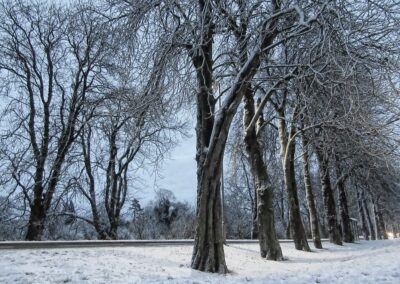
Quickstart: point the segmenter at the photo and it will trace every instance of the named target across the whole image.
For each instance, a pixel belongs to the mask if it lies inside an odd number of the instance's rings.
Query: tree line
[[[307,236],[312,237],[315,248],[322,248],[321,237],[326,236],[334,245],[355,241],[354,218],[365,238],[387,238],[387,231],[395,232],[399,228],[398,205],[400,199],[398,173],[399,71],[399,5],[395,0],[357,2],[347,1],[226,0],[170,1],[161,0],[133,1],[116,0],[71,2],[65,4],[19,1],[1,1],[0,38],[1,99],[2,103],[0,158],[3,222],[19,219],[27,240],[41,240],[49,229],[49,221],[59,216],[72,223],[79,219],[95,229],[98,239],[119,239],[119,228],[131,203],[132,224],[139,226],[142,210],[135,196],[140,184],[140,169],[146,166],[157,166],[187,131],[188,124],[183,113],[196,113],[197,200],[195,213],[181,224],[194,223],[194,245],[191,267],[202,271],[227,273],[223,246],[225,237],[259,238],[261,257],[271,260],[283,260],[278,235],[293,238],[296,249],[310,251]],[[173,214],[184,215],[191,210],[173,211],[170,198],[152,212],[169,227]]]

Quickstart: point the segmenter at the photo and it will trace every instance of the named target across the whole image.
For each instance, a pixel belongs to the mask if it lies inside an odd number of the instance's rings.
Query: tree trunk
[[[290,230],[291,236],[295,244],[295,248],[299,250],[310,251],[300,213],[300,209],[297,192],[297,187],[295,177],[294,157],[295,155],[295,144],[294,137],[295,129],[293,125],[292,125],[289,136],[287,133],[284,110],[282,108],[278,110],[280,118],[278,130],[280,139],[281,151],[281,160],[283,165],[285,186],[288,194],[289,218]],[[294,109],[292,118],[294,118],[296,112]]]
[[[377,220],[377,228],[379,239],[388,239],[388,236],[386,230],[382,212],[380,207],[378,203],[378,201],[377,200],[374,207],[375,211],[375,215]]]
[[[252,206],[252,224],[251,239],[257,239],[259,234],[258,223],[258,209],[257,211],[258,201],[257,190],[258,189],[254,188],[254,200]]]
[[[198,168],[198,173],[200,172],[200,179],[198,183],[197,223],[196,229],[195,242],[191,264],[192,268],[203,271],[225,273],[227,272],[224,253],[223,244],[222,228],[221,207],[220,185],[221,167],[217,159],[214,166],[206,166]]]
[[[225,98],[217,116],[215,116],[215,99],[212,94],[213,76],[213,54],[212,49],[213,37],[212,6],[202,0],[199,0],[200,17],[202,21],[201,30],[201,42],[189,51],[195,68],[198,86],[197,99],[197,121],[196,130],[197,142],[196,146],[197,176],[197,210],[196,214],[197,222],[191,267],[198,270],[223,273],[227,272],[224,255],[223,244],[221,212],[220,180],[222,169],[222,161],[230,126],[244,94],[242,90],[245,83],[251,81],[260,66],[262,53],[265,53],[275,37],[273,32],[275,20],[267,22],[261,34],[258,48],[254,50],[246,61],[240,68]]]
[[[222,159],[225,145],[226,137],[221,137],[221,141],[211,145],[212,134],[214,127],[215,100],[212,94],[213,80],[212,68],[213,64],[213,35],[212,10],[211,5],[199,0],[199,12],[203,22],[201,31],[202,35],[202,41],[198,49],[193,49],[190,54],[192,59],[193,65],[196,69],[196,73],[198,89],[197,96],[196,152],[197,170],[197,206],[196,217],[197,221],[191,265],[192,268],[202,271],[212,272],[227,273],[223,244],[220,187],[220,181],[222,170]],[[226,131],[226,136],[228,131],[229,127]]]
[[[364,211],[362,199],[360,189],[357,189],[357,194],[358,206],[359,214],[361,222],[361,226],[363,234],[364,240],[369,240],[369,233],[367,225],[366,218]]]
[[[318,217],[315,203],[313,191],[311,181],[309,167],[309,160],[308,143],[307,138],[302,131],[301,136],[303,147],[304,152],[302,156],[303,160],[303,174],[306,193],[307,204],[308,208],[310,223],[312,237],[314,244],[315,248],[322,249],[322,246],[320,234],[318,221]]]
[[[28,227],[25,239],[31,241],[40,241],[42,237],[44,229],[44,225],[46,217],[46,213],[44,209],[44,206],[41,199],[36,199],[35,198],[34,203],[31,207],[31,211],[30,216]]]
[[[341,228],[343,240],[345,242],[351,243],[354,242],[354,237],[351,228],[351,221],[350,221],[347,198],[345,188],[344,179],[342,175],[338,159],[337,157],[335,162],[336,162],[335,166],[336,170],[337,185],[339,196],[338,201],[339,199],[339,209],[341,220]]]
[[[257,196],[257,211],[258,233],[261,257],[271,260],[281,260],[283,259],[280,245],[276,235],[275,226],[273,202],[273,193],[262,155],[261,147],[257,138],[257,133],[255,128],[247,129],[255,113],[253,94],[248,84],[245,89],[244,100],[244,107],[243,120],[245,132],[244,142],[247,155],[250,162],[251,170],[254,179]],[[259,127],[262,123],[262,115],[258,122]]]
[[[377,212],[375,206],[374,207],[374,211],[375,221],[374,219],[376,226],[376,239],[378,240],[382,240],[383,238],[383,231],[381,230],[379,217],[377,216]]]
[[[288,166],[287,164],[284,171],[286,187],[288,192],[289,214],[290,232],[295,244],[295,248],[299,250],[310,251],[300,213],[300,209],[297,192],[297,187],[295,179],[294,162],[294,146],[292,150],[291,160]]]
[[[328,161],[324,156],[321,149],[317,149],[317,157],[319,165],[319,171],[323,195],[324,206],[326,222],[328,227],[328,231],[330,242],[338,245],[342,245],[342,242],[339,230],[339,226],[338,226],[335,202],[329,174]]]
[[[257,239],[258,237],[258,222],[257,203],[258,205],[257,198],[257,188],[251,185],[249,175],[246,169],[246,166],[243,160],[243,157],[241,157],[241,161],[243,169],[247,187],[251,203],[251,213],[252,218],[251,222],[251,230],[250,235],[251,233],[251,239]],[[253,184],[255,184],[254,177],[253,178]]]
[[[366,218],[369,229],[369,233],[371,237],[371,240],[376,240],[376,236],[375,231],[373,224],[368,207],[367,202],[366,202],[364,193],[362,190],[361,195],[361,199],[363,204],[363,208],[364,208]]]
[[[396,225],[392,223],[392,228],[393,238],[398,238],[398,235],[397,235],[399,232],[398,228],[399,229],[398,225]]]

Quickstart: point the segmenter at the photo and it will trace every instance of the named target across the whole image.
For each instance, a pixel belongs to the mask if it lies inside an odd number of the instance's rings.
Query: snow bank
[[[218,275],[199,272],[190,269],[189,265],[192,247],[183,245],[167,247],[163,246],[146,247],[84,248],[59,249],[5,250],[0,250],[0,283],[159,283],[241,283],[245,282],[258,283],[400,283],[400,239],[381,241],[361,241],[356,244],[346,244],[342,246],[335,246],[328,243],[323,243],[325,249],[309,253],[295,250],[293,244],[287,243],[282,244],[282,250],[287,260],[282,262],[267,261],[260,258],[257,244],[233,244],[225,247],[226,258],[228,267],[232,273],[225,275]]]

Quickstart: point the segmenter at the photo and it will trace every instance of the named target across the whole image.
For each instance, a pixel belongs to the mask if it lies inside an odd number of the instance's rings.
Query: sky
[[[191,137],[182,139],[177,147],[170,153],[170,157],[165,160],[159,169],[160,177],[155,178],[154,174],[147,177],[143,176],[145,180],[148,190],[140,192],[141,200],[144,204],[155,198],[155,192],[158,188],[165,189],[172,191],[178,201],[186,201],[192,204],[195,204],[196,196],[196,187],[197,183],[196,172],[196,163],[195,159],[196,147],[196,138],[194,128],[190,132]]]

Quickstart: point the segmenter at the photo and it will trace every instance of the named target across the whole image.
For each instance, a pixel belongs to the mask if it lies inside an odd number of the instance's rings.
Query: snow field
[[[204,273],[190,269],[190,261],[192,249],[192,245],[142,247],[84,248],[56,249],[0,250],[0,283],[164,283],[307,283],[400,283],[400,239],[380,241],[361,241],[355,244],[346,244],[342,247],[323,242],[324,250],[314,250],[310,253],[295,250],[293,243],[281,243],[282,249],[286,260],[282,262],[267,261],[260,258],[257,244],[233,244],[225,247],[226,260],[230,273],[226,275]]]

